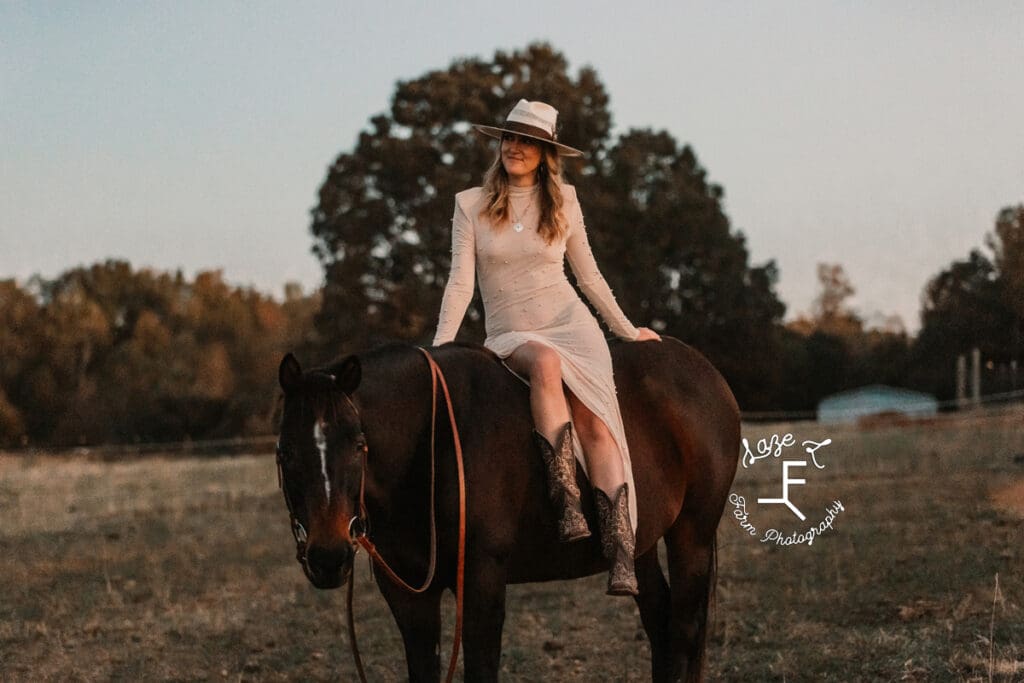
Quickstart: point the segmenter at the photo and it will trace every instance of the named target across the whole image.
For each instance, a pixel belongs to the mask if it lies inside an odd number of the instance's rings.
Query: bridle
[[[276,449],[276,461],[278,484],[282,492],[289,516],[291,530],[296,546],[296,558],[308,576],[308,566],[306,560],[306,554],[308,539],[308,532],[297,516],[286,486],[284,485],[283,464],[283,452],[279,442]],[[367,443],[360,414],[348,394],[342,393],[345,399],[355,415],[359,418],[360,427],[357,437],[357,441],[362,444],[361,451],[360,512],[350,520],[348,527],[350,537],[354,539],[357,535],[365,535],[368,528],[368,519],[365,509],[364,495],[365,485],[366,462],[368,451]],[[333,383],[334,375],[328,375]],[[358,526],[358,530],[353,528]]]
[[[279,442],[276,449],[276,461],[278,484],[282,492],[289,515],[290,527],[296,546],[296,559],[308,576],[309,572],[306,556],[308,537],[308,533],[296,514],[286,486],[284,485],[282,449]],[[350,538],[354,539],[366,536],[368,529],[368,516],[366,512],[364,496],[365,486],[366,463],[368,452],[367,443],[360,418],[360,430],[357,437],[357,441],[362,444],[361,451],[361,465],[359,513],[351,518],[348,527]],[[354,413],[359,417],[358,410],[347,394],[343,394]]]
[[[296,544],[296,559],[302,566],[308,577],[309,570],[306,562],[306,549],[308,538],[308,532],[295,514],[293,505],[284,482],[282,449],[279,442],[276,451],[276,462],[278,482],[289,514],[291,531]]]
[[[432,386],[431,397],[430,536],[430,559],[427,574],[421,586],[414,587],[399,577],[383,558],[369,537],[369,520],[365,500],[365,488],[367,464],[369,457],[368,447],[358,409],[347,394],[343,394],[360,422],[359,441],[362,445],[359,502],[358,510],[348,522],[349,537],[355,551],[364,548],[373,562],[384,571],[391,580],[406,591],[417,594],[425,592],[433,582],[436,568],[437,540],[435,501],[436,485],[436,438],[437,388],[439,383],[443,391],[453,437],[459,484],[459,533],[456,580],[456,617],[452,649],[446,681],[452,681],[457,664],[463,623],[464,572],[465,560],[466,510],[465,478],[461,442],[449,391],[442,371],[429,352],[421,346],[416,348],[425,356],[431,371]],[[296,545],[296,558],[309,578],[310,572],[306,557],[308,533],[297,517],[283,480],[282,452],[279,446],[277,452],[278,481],[289,513],[291,529]],[[353,612],[353,603],[355,563],[353,558],[353,569],[348,581],[347,602],[349,637],[353,656],[360,679],[363,683],[367,681],[357,645]]]

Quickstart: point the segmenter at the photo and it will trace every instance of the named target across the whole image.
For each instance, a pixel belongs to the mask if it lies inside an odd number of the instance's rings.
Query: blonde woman
[[[475,130],[501,140],[499,151],[481,186],[457,193],[453,222],[451,272],[444,292],[434,346],[454,340],[478,279],[485,311],[486,346],[504,360],[506,365],[529,384],[534,433],[547,467],[549,493],[558,510],[560,539],[570,541],[591,536],[580,507],[580,494],[575,478],[575,463],[578,458],[593,485],[604,554],[611,562],[607,593],[614,595],[636,595],[637,587],[633,564],[636,522],[636,504],[629,455],[616,394],[609,348],[598,323],[568,281],[563,266],[566,257],[583,292],[618,338],[632,341],[661,340],[653,330],[634,327],[620,309],[594,261],[575,188],[562,182],[560,157],[583,155],[581,151],[556,141],[557,110],[543,102],[519,100],[501,127],[474,125]]]

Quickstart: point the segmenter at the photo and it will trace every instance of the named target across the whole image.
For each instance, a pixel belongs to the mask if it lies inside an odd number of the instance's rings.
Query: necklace
[[[509,206],[515,220],[513,226],[513,230],[518,233],[522,232],[524,228],[521,218],[527,214],[532,206],[535,196],[532,196],[530,201],[526,208],[521,214],[517,214],[511,197],[509,197]]]

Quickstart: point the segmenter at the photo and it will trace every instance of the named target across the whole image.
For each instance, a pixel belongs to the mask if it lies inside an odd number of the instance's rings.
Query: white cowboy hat
[[[472,124],[475,129],[483,134],[500,140],[505,132],[514,133],[549,143],[555,146],[560,156],[576,157],[585,155],[581,150],[557,142],[556,124],[558,112],[555,108],[543,102],[520,99],[507,117],[504,127],[498,127],[479,124]]]

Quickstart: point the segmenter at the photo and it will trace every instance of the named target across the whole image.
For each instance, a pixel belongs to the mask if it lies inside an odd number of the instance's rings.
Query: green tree
[[[1003,300],[1013,317],[1011,326],[1008,355],[1018,360],[1024,352],[1024,203],[1002,209],[998,214],[993,232],[986,237],[986,244],[993,253],[992,262],[998,279],[1001,283]]]
[[[786,325],[787,351],[782,360],[787,384],[786,399],[782,403],[789,409],[810,410],[823,398],[836,392],[873,383],[882,383],[905,387],[908,382],[909,358],[909,340],[898,316],[885,317],[882,327],[865,328],[864,320],[849,306],[848,299],[857,291],[841,264],[818,263],[817,270],[819,292],[809,316],[801,316]]]
[[[773,262],[751,268],[743,234],[732,230],[722,208],[723,188],[710,183],[690,146],[679,146],[669,133],[633,129],[613,141],[608,97],[594,69],[586,67],[570,75],[566,58],[547,44],[534,44],[521,51],[496,53],[492,60],[461,59],[449,67],[397,85],[389,113],[373,117],[352,151],[340,154],[327,173],[311,216],[314,250],[325,270],[324,304],[316,324],[329,354],[362,349],[389,338],[426,343],[432,334],[450,262],[450,228],[454,193],[479,183],[495,152],[470,133],[469,122],[500,122],[518,98],[552,101],[560,109],[560,138],[586,151],[585,158],[567,161],[565,172],[571,183],[576,180],[597,260],[627,313],[639,324],[647,324],[699,346],[724,371],[745,408],[766,403],[765,379],[773,373],[774,328],[785,310],[772,289],[778,276]],[[483,341],[482,307],[477,296],[465,318],[459,338]]]
[[[768,409],[775,406],[770,386],[778,381],[776,361],[778,346],[773,330],[786,310],[772,289],[778,277],[774,262],[751,267],[743,233],[732,229],[721,205],[724,189],[710,181],[690,145],[679,146],[669,133],[633,129],[619,138],[600,162],[597,172],[583,180],[579,189],[596,254],[605,275],[626,311],[642,322],[697,346],[721,369],[746,409]]]
[[[1024,315],[1024,204],[1002,209],[996,218],[994,230],[986,236],[985,242],[992,253],[991,257],[974,248],[965,260],[955,261],[929,281],[922,296],[921,328],[913,347],[913,377],[915,385],[938,394],[942,398],[952,398],[955,393],[955,364],[957,356],[978,348],[985,359],[1000,363],[1024,360],[1021,341]]]

